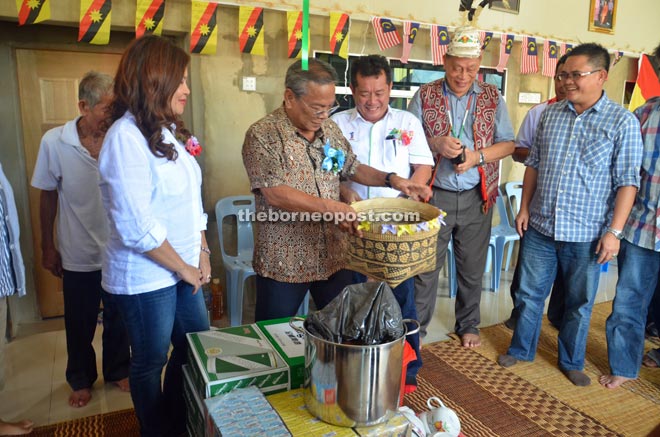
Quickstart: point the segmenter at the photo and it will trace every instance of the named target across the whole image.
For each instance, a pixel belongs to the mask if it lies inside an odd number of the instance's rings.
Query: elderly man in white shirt
[[[392,86],[392,73],[387,59],[379,55],[368,55],[353,61],[351,67],[351,89],[356,108],[333,115],[332,119],[341,129],[359,160],[381,171],[389,172],[387,180],[394,174],[424,184],[429,181],[434,161],[420,121],[409,112],[392,108],[388,105]],[[342,200],[350,203],[354,201],[379,197],[400,197],[401,192],[390,187],[370,187],[351,181],[343,182],[341,188]],[[403,318],[417,319],[414,294],[414,278],[410,278],[394,288],[394,294],[401,308]],[[407,369],[405,390],[406,394],[414,391],[417,385],[416,376],[422,363],[419,347],[419,334],[407,335],[407,340],[417,355],[417,359],[409,364]],[[356,272],[356,282],[364,282],[367,278]]]
[[[103,302],[103,374],[105,382],[111,382],[124,392],[129,390],[128,380],[130,357],[128,335],[115,303],[101,284],[102,255],[108,236],[108,221],[100,198],[98,160],[102,144],[108,105],[112,97],[112,79],[109,75],[91,71],[82,78],[79,87],[79,108],[81,116],[49,131],[42,138],[31,184],[40,191],[40,206],[42,261],[43,267],[63,280],[64,316],[68,358],[65,378],[73,390],[68,403],[75,408],[86,406],[92,397],[91,389],[97,377],[96,355],[92,345],[101,301]]]

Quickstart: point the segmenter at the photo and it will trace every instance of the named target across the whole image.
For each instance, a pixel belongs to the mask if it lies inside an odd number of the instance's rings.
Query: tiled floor
[[[18,338],[7,345],[5,357],[6,367],[6,385],[0,393],[0,418],[9,421],[29,418],[38,426],[55,423],[81,417],[128,408],[132,406],[130,395],[111,385],[105,385],[101,379],[94,385],[92,401],[85,407],[77,409],[68,405],[69,388],[65,381],[66,347],[62,319],[56,319],[20,327]],[[481,301],[482,327],[502,322],[509,316],[512,305],[509,295],[509,288],[512,272],[502,272],[501,290],[497,293],[484,289]],[[424,343],[444,340],[453,329],[455,300],[448,297],[448,282],[442,272],[435,314]],[[597,302],[613,299],[616,280],[616,267],[610,266],[609,272],[602,273]],[[100,369],[100,346],[102,326],[98,327],[94,341],[97,352],[98,369]],[[488,274],[484,279],[484,287],[489,283]],[[251,322],[246,318],[243,323]]]

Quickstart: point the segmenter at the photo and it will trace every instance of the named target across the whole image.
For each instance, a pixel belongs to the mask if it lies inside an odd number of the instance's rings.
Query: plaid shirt
[[[643,148],[638,120],[631,113],[612,101],[604,93],[595,105],[580,114],[576,112],[572,104],[566,100],[549,106],[542,114],[526,165],[538,170],[537,187],[530,205],[530,224],[538,231],[559,241],[572,242],[587,242],[597,240],[611,221],[616,193],[620,186],[639,186],[639,171]]]
[[[660,247],[660,135],[658,135],[660,128],[660,97],[656,97],[649,100],[642,106],[636,110],[635,114],[641,123],[641,130],[644,141],[640,188],[637,194],[634,205],[624,231],[624,238],[635,245],[658,252]]]

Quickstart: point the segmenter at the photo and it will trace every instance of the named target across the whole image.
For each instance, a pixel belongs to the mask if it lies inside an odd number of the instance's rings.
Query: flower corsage
[[[389,139],[393,139],[398,141],[404,146],[409,146],[414,136],[414,131],[410,130],[402,130],[395,128],[392,129],[387,137]]]
[[[325,157],[322,163],[322,169],[328,172],[331,172],[336,175],[342,170],[345,160],[345,154],[343,150],[331,147],[329,139],[324,146],[324,151]]]
[[[199,156],[202,151],[202,147],[195,136],[192,135],[188,137],[177,133],[176,137],[178,141],[184,145],[186,151],[192,156]]]

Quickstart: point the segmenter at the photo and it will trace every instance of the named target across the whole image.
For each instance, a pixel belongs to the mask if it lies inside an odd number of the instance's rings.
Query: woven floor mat
[[[660,369],[641,368],[639,379],[627,382],[618,388],[612,390],[602,387],[598,382],[598,377],[609,372],[605,326],[605,322],[611,311],[611,302],[594,305],[589,334],[585,366],[585,373],[593,380],[589,387],[575,387],[557,368],[557,331],[544,318],[535,361],[530,363],[521,362],[507,369],[503,369],[496,364],[497,356],[506,353],[513,333],[502,324],[481,329],[482,346],[471,351],[485,358],[492,365],[517,376],[551,396],[585,415],[594,419],[613,431],[623,435],[642,436],[650,435],[660,423]],[[457,336],[452,336],[454,345],[460,348]],[[653,347],[653,343],[647,342],[646,349]]]
[[[461,347],[457,342],[441,342],[428,345],[422,349],[423,367],[418,377],[419,386],[416,392],[406,396],[406,404],[418,412],[427,410],[426,401],[429,396],[437,396],[449,407],[455,410],[461,420],[462,430],[466,436],[615,436],[619,434],[605,425],[577,410],[520,377],[512,373],[474,351]]]
[[[60,423],[35,428],[30,437],[139,437],[139,425],[133,409],[124,410],[91,416]]]

